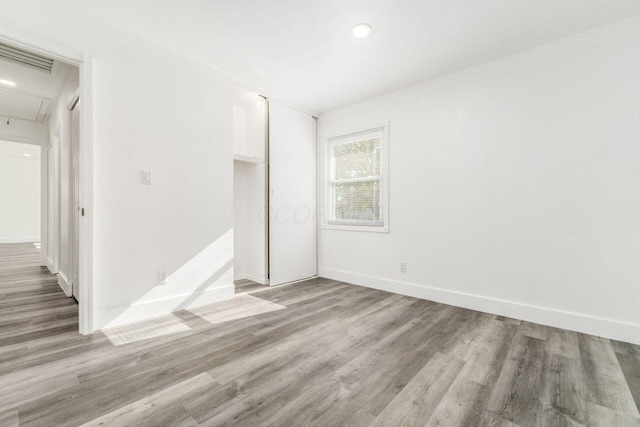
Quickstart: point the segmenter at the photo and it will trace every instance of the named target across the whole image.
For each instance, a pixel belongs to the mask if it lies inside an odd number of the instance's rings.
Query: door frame
[[[71,290],[71,296],[77,300],[80,299],[79,273],[80,247],[80,234],[81,216],[80,209],[82,205],[80,202],[80,157],[79,146],[80,140],[79,135],[81,104],[79,96],[79,91],[77,88],[67,108],[70,118],[70,160],[69,164],[70,180],[72,191],[70,194],[71,213],[70,224],[71,238],[69,241],[70,278]],[[76,172],[76,161],[79,169]],[[76,127],[79,129],[76,135]],[[79,242],[76,247],[76,240]]]
[[[80,284],[79,317],[79,332],[84,335],[94,332],[93,323],[94,314],[93,291],[93,258],[94,248],[93,244],[94,224],[93,208],[94,204],[93,183],[93,157],[94,139],[93,126],[94,120],[93,111],[94,91],[93,58],[86,53],[31,34],[3,28],[0,37],[1,42],[77,66],[79,70],[79,96],[83,101],[80,105],[80,139],[79,143],[80,181],[80,203],[86,213],[80,222],[79,278]],[[43,235],[47,234],[47,204],[44,203],[41,216]],[[41,245],[41,250],[46,250],[45,245]]]

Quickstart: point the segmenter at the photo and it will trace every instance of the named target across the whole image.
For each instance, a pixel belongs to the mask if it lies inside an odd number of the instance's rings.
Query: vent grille
[[[20,49],[0,43],[0,58],[19,63],[50,73],[51,73],[54,60],[49,58],[45,57]]]

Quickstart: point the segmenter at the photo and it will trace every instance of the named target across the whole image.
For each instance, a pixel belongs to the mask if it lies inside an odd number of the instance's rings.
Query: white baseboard
[[[41,241],[39,236],[32,236],[30,237],[0,237],[0,243],[33,243]]]
[[[69,282],[65,275],[61,272],[59,272],[58,275],[58,283],[61,288],[67,297],[71,297],[72,295],[72,286]]]
[[[58,274],[57,266],[55,265],[51,259],[47,257],[46,262],[46,266],[52,274]]]
[[[267,279],[254,276],[247,274],[242,274],[240,275],[234,276],[234,281],[241,280],[250,280],[259,284],[263,284],[264,285],[268,284],[268,280]]]
[[[532,305],[489,297],[393,280],[322,267],[319,267],[319,276],[331,279],[418,298],[527,321],[545,325],[603,337],[636,344],[640,344],[640,325],[606,318]]]
[[[94,326],[96,330],[122,325],[172,313],[179,310],[197,307],[208,304],[233,298],[235,293],[235,285],[229,284],[199,292],[184,294],[127,306],[116,307],[102,310],[98,310],[95,314]]]

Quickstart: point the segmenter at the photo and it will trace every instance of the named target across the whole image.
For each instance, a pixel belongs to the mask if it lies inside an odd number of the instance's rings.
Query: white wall
[[[176,309],[233,296],[232,139],[232,87],[230,78],[108,24],[85,12],[81,4],[72,0],[49,2],[45,0],[25,0],[4,5],[0,18],[1,34],[15,38],[26,37],[71,48],[92,56],[94,63],[94,182],[94,205],[92,211],[94,227],[94,327],[98,328],[165,313]],[[153,171],[153,185],[142,185],[141,170]],[[170,274],[169,283],[158,285],[158,271],[167,269]]]
[[[640,251],[640,143],[640,18],[634,18],[389,94],[323,114],[319,121],[319,141],[371,124],[390,120],[390,234],[321,230],[319,264],[323,276],[552,325],[640,343],[640,263],[637,258]],[[407,274],[399,273],[399,262],[407,262]],[[323,159],[326,145],[319,149]]]
[[[48,181],[55,189],[48,199],[47,210],[52,226],[48,228],[48,249],[51,255],[49,258],[52,265],[52,269],[60,275],[64,283],[69,284],[72,276],[71,267],[71,258],[72,202],[71,194],[72,188],[71,147],[71,113],[68,109],[68,105],[79,85],[79,71],[77,67],[72,67],[62,88],[56,100],[51,115],[48,120],[49,132],[49,140],[52,146],[48,153],[52,156],[48,161],[47,173]]]
[[[40,147],[35,145],[4,141],[0,141],[0,243],[35,242],[40,242]]]
[[[59,195],[59,137],[55,134],[58,132],[54,129],[49,132],[47,138],[47,142],[43,147],[42,174],[45,178],[42,185],[45,190],[42,199],[45,206],[42,214],[47,216],[45,220],[46,226],[42,228],[46,233],[43,232],[42,256],[45,260],[45,264],[52,273],[56,274],[58,270],[59,244],[59,228],[60,224]]]
[[[266,247],[265,200],[266,194],[265,145],[266,127],[265,118],[265,104],[257,94],[238,86],[234,86],[233,141],[234,153],[257,157],[257,164],[238,161],[234,161],[234,271],[236,279],[248,279],[261,283],[266,283]]]

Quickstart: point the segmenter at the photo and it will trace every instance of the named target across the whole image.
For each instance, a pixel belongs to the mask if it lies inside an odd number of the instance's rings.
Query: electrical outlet
[[[160,270],[158,273],[158,283],[161,284],[166,284],[168,280],[168,276],[169,276],[168,270]]]
[[[400,265],[400,272],[402,273],[406,273],[407,269],[407,264],[403,262],[401,262]]]

